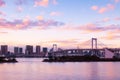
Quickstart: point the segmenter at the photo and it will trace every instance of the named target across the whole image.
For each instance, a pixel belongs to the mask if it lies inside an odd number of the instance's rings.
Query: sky
[[[52,47],[53,43],[58,45],[58,47],[65,48],[71,48],[84,47],[83,43],[89,42],[90,43],[91,38],[97,38],[99,42],[103,43],[104,44],[108,46],[106,47],[112,47],[119,48],[120,46],[120,0],[0,0],[0,45],[2,45],[6,44],[10,46],[15,46],[34,45],[39,45],[43,46]]]

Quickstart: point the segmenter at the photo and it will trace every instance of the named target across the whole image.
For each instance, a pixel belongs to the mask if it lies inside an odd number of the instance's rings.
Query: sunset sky
[[[81,47],[80,44],[86,41],[91,39],[92,37],[96,37],[99,41],[110,47],[120,47],[120,0],[0,0],[0,45],[7,44],[11,46],[23,46],[29,44],[34,45],[38,45],[52,47],[52,44],[57,44],[59,47],[64,48],[76,48],[77,46]]]

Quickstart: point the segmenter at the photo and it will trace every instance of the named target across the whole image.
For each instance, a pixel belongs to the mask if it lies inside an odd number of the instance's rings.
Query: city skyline
[[[47,53],[48,52],[48,48],[46,47],[45,47],[38,45],[35,46],[31,45],[25,45],[24,47],[14,46],[10,47],[9,45],[0,45],[0,54],[12,53],[19,54],[34,54],[32,53],[40,54],[42,52],[46,52]]]
[[[27,44],[34,45],[34,46],[39,44],[39,45],[43,46],[52,47],[53,44],[57,44],[59,48],[76,48],[78,44],[79,44],[94,37],[99,39],[102,42],[111,47],[120,47],[120,43],[119,38],[120,40],[120,33],[119,35],[120,29],[120,15],[119,17],[120,11],[120,0],[99,0],[101,1],[95,0],[90,0],[86,1],[82,0],[70,0],[69,2],[66,0],[12,0],[14,1],[6,0],[0,0],[0,45],[2,45],[6,44],[12,46],[23,46]]]

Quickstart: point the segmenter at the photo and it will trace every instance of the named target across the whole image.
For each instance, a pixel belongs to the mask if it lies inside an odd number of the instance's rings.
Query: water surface
[[[42,59],[38,58],[21,58],[17,59],[20,62],[16,63],[0,63],[0,80],[120,80],[120,62],[64,62],[66,63],[58,62],[54,62],[50,63],[46,62],[42,62]]]

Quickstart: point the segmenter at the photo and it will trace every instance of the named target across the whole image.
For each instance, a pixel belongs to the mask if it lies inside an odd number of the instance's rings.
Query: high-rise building
[[[7,54],[8,52],[8,46],[6,45],[1,45],[1,54]]]
[[[26,45],[25,54],[33,54],[33,46],[31,45]]]
[[[23,48],[19,48],[19,53],[22,54],[23,52]]]
[[[36,54],[40,54],[41,50],[40,46],[37,45],[36,48]]]
[[[18,47],[14,47],[14,54],[18,54],[19,52],[19,48]]]
[[[47,53],[48,52],[48,48],[47,47],[43,47],[43,53]]]
[[[15,54],[19,54],[23,53],[23,52],[22,48],[18,47],[14,47],[14,52]]]

